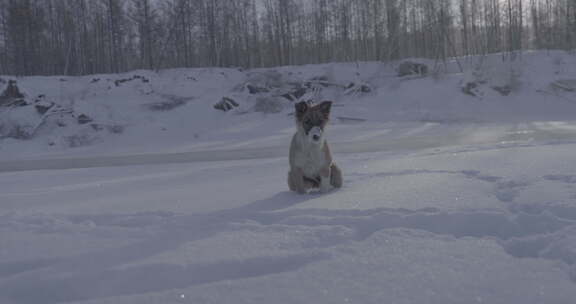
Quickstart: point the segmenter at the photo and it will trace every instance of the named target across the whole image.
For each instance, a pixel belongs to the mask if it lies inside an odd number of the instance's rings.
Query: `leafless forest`
[[[442,60],[448,57],[499,52],[511,52],[523,49],[576,49],[576,0],[155,0],[0,0],[0,74],[23,75],[75,75],[119,72],[136,69],[215,66],[224,67],[252,67],[349,61],[386,61],[409,57],[423,57]]]

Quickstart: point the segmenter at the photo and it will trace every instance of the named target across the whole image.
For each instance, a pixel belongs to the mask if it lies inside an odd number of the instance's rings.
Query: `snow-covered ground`
[[[503,303],[573,303],[576,298],[576,115],[576,94],[570,91],[571,80],[576,78],[576,59],[567,53],[524,53],[522,63],[502,64],[498,56],[489,57],[475,70],[479,58],[459,60],[466,72],[460,73],[455,61],[437,75],[397,78],[392,67],[378,63],[338,64],[244,71],[216,69],[177,70],[68,78],[40,77],[18,79],[19,87],[29,96],[45,95],[43,102],[57,103],[67,113],[46,117],[12,111],[3,118],[23,117],[41,122],[32,139],[0,138],[0,304],[89,303]],[[304,97],[335,100],[329,134],[336,160],[344,172],[344,188],[325,194],[298,195],[288,191],[286,183],[288,142],[293,131],[292,102],[277,96],[293,89],[283,84],[315,78],[330,84],[308,91]],[[233,98],[240,106],[226,113],[211,107],[223,97]],[[370,92],[353,92],[345,88],[352,82],[370,87]],[[245,84],[269,88],[269,93],[249,94]],[[91,123],[77,124],[80,113],[91,117]],[[493,88],[511,87],[510,95],[504,96]],[[162,108],[166,101],[177,103],[173,109]],[[133,79],[116,86],[117,79]]]

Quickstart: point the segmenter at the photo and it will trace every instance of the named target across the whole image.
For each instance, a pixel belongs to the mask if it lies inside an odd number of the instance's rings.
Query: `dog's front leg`
[[[300,194],[305,194],[307,189],[306,188],[304,180],[304,176],[302,170],[299,168],[293,168],[289,173],[288,178],[288,182],[290,190],[294,191]]]
[[[320,171],[320,191],[323,192],[327,192],[331,190],[332,189],[331,180],[331,167],[327,166]]]
[[[340,168],[335,164],[333,163],[331,166],[331,176],[330,181],[331,185],[335,188],[341,188],[343,183],[342,172]]]

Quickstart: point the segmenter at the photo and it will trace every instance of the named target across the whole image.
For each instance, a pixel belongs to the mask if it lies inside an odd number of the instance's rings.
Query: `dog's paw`
[[[321,185],[319,189],[319,190],[321,193],[325,193],[330,192],[333,188],[332,186],[328,184],[329,185]]]
[[[319,189],[321,193],[325,193],[331,191],[333,187],[332,186],[330,183],[330,180],[327,178],[322,178],[320,184]]]

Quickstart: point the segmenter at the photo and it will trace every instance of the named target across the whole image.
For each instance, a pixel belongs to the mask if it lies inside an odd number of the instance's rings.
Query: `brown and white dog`
[[[317,105],[310,105],[305,101],[295,104],[295,114],[297,130],[293,137],[291,142],[289,159],[290,167],[290,171],[288,175],[288,183],[290,190],[303,194],[312,189],[318,188],[322,192],[329,191],[332,187],[339,188],[342,186],[342,174],[339,168],[333,161],[329,146],[325,138],[325,130],[329,119],[332,101],[325,101]]]

